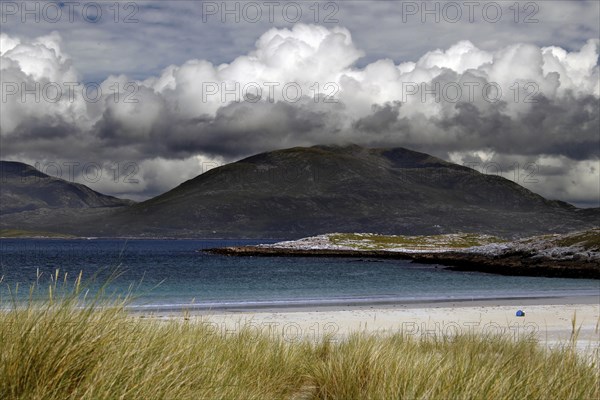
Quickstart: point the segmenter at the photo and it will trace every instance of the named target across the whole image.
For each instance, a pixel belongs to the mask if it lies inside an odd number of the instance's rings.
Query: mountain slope
[[[0,161],[0,226],[15,229],[48,229],[52,231],[63,232],[77,229],[77,224],[89,218],[107,214],[119,208],[132,205],[134,202],[106,195],[96,192],[84,185],[70,182],[44,174],[33,167],[24,163],[5,161]]]
[[[596,210],[582,212],[567,203],[548,200],[502,177],[482,174],[471,169],[424,154],[401,148],[383,149],[369,149],[353,145],[344,147],[326,146],[287,149],[259,154],[209,171],[164,194],[119,212],[103,223],[104,234],[139,235],[245,237],[295,237],[331,232],[371,232],[387,234],[427,234],[460,232],[479,232],[506,236],[565,231],[600,225],[600,213]]]

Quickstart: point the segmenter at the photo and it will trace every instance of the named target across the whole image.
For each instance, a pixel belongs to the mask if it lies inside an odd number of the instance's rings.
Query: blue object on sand
[[[518,310],[516,313],[516,316],[519,317],[524,317],[525,315],[525,314],[522,310]]]

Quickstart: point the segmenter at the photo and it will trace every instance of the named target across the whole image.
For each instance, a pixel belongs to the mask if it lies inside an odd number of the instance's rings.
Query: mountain
[[[30,165],[18,162],[0,161],[0,226],[4,228],[32,230],[44,229],[53,232],[61,232],[77,230],[80,223],[112,213],[119,208],[131,206],[134,202],[99,193],[82,184],[74,183],[42,173]]]
[[[187,237],[257,237],[289,238],[333,232],[371,232],[383,234],[428,234],[462,232],[473,232],[509,236],[521,236],[586,228],[600,225],[600,209],[582,210],[564,202],[548,200],[503,177],[482,174],[472,169],[445,161],[429,155],[401,148],[365,148],[352,145],[343,147],[329,146],[300,147],[263,153],[209,171],[157,197],[118,211],[94,225],[95,234],[106,235],[178,236]]]

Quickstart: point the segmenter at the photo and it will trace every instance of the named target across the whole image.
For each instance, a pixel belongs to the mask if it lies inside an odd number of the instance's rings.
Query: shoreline
[[[371,250],[307,249],[278,247],[254,246],[231,246],[222,248],[202,249],[203,252],[225,256],[248,257],[334,257],[388,259],[397,259],[410,260],[415,263],[424,264],[438,264],[449,270],[481,272],[501,275],[520,276],[554,277],[588,279],[600,279],[600,266],[596,261],[575,259],[556,259],[540,257],[532,257],[528,254],[520,252],[514,252],[501,256],[461,251],[421,251],[417,252],[405,251]]]
[[[427,309],[448,308],[491,307],[547,306],[582,305],[595,305],[600,307],[600,295],[587,295],[538,296],[532,297],[521,296],[486,298],[436,299],[394,300],[354,301],[342,299],[329,303],[311,303],[307,302],[295,304],[291,303],[272,304],[274,303],[239,305],[240,304],[208,306],[202,304],[176,305],[161,307],[160,305],[127,307],[127,311],[131,314],[137,316],[157,313],[178,315],[191,314],[195,315],[228,314],[266,313],[325,312],[350,311],[366,311],[374,309],[385,310]]]

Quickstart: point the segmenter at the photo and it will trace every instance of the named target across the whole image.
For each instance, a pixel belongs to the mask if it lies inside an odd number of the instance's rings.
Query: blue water
[[[600,289],[600,281],[593,280],[504,276],[480,273],[448,271],[433,265],[420,265],[401,260],[365,260],[341,258],[249,257],[229,257],[202,253],[201,249],[231,245],[254,244],[264,241],[182,240],[63,240],[1,239],[0,244],[0,300],[6,302],[11,296],[9,291],[19,283],[21,296],[26,295],[26,288],[37,280],[45,288],[57,269],[71,279],[82,272],[92,292],[117,272],[118,276],[108,284],[108,293],[125,295],[132,286],[134,297],[132,305],[136,308],[160,309],[276,306],[293,304],[304,305],[332,304],[484,298],[562,296],[597,294]]]

